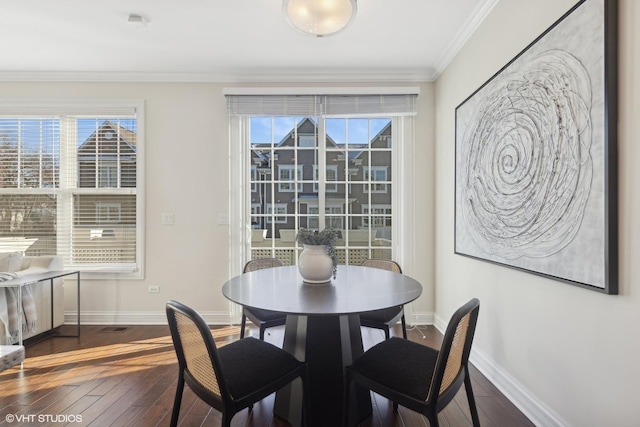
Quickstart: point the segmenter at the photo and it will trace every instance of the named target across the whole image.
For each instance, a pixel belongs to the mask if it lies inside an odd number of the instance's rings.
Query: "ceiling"
[[[351,27],[333,37],[315,38],[293,29],[284,18],[281,0],[116,0],[104,1],[72,0],[22,0],[3,2],[0,12],[0,80],[9,81],[39,80],[110,81],[372,81],[434,80],[499,0],[358,0],[358,16]],[[128,23],[128,14],[139,14],[147,20],[146,26],[140,27]]]

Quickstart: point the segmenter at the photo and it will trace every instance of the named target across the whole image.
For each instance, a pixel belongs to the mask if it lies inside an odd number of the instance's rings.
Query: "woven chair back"
[[[458,322],[454,336],[452,345],[448,356],[440,389],[440,393],[442,393],[454,382],[462,367],[462,361],[470,318],[471,314],[469,313]]]
[[[467,367],[469,355],[475,331],[479,310],[479,301],[474,298],[458,309],[452,316],[446,330],[436,363],[433,375],[433,380],[426,400],[428,401],[444,394],[448,392],[451,386],[457,386],[456,382],[460,380],[460,376]]]
[[[248,261],[245,265],[244,270],[245,273],[263,269],[284,266],[284,262],[277,258],[259,258],[261,259],[256,259]]]
[[[184,313],[173,311],[177,326],[178,333],[186,365],[185,369],[189,372],[190,376],[211,393],[217,397],[221,397],[221,392],[216,373],[203,336],[194,321]]]
[[[398,263],[395,262],[395,261],[383,259],[368,259],[362,262],[362,266],[370,267],[375,268],[382,269],[398,273],[403,273]]]

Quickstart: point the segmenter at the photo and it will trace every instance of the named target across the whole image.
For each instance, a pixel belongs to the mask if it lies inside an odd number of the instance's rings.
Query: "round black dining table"
[[[336,277],[326,284],[310,284],[303,282],[296,266],[275,267],[242,274],[226,282],[222,288],[223,295],[231,301],[246,307],[272,310],[287,314],[283,346],[284,349],[309,365],[310,397],[310,411],[308,418],[311,426],[338,426],[342,424],[344,386],[343,369],[349,365],[363,353],[359,314],[366,312],[403,305],[418,298],[423,290],[419,282],[407,275],[369,267],[339,265]],[[274,410],[275,414],[287,420],[294,426],[301,425],[302,403],[302,390],[299,381],[277,392]],[[358,421],[372,412],[369,391],[354,386],[350,391],[350,417],[353,422]]]

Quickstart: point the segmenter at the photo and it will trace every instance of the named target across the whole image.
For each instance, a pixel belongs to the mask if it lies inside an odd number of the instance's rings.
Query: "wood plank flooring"
[[[169,426],[177,377],[177,362],[167,326],[130,326],[121,331],[103,326],[82,326],[81,338],[50,338],[36,343],[27,343],[27,358],[22,369],[18,366],[0,373],[0,426],[145,426]],[[472,367],[472,381],[482,426],[534,426],[531,422],[508,401],[485,377]],[[395,413],[390,402],[374,393],[372,401],[374,408],[372,416],[361,423],[359,427],[411,427],[428,426],[426,419],[402,407]],[[189,389],[185,387],[179,426],[220,426],[220,413],[200,401]],[[232,426],[273,427],[284,427],[288,424],[272,414],[273,395],[254,406],[251,412],[245,410],[234,417]],[[442,427],[471,427],[470,413],[463,389],[451,404],[440,413],[439,422]],[[438,347],[442,336],[433,326],[408,330],[410,340]],[[212,328],[218,346],[239,339],[239,328],[235,326]],[[363,340],[365,349],[385,338],[381,331],[363,328]],[[271,328],[265,339],[277,345],[282,346],[283,328]],[[257,329],[251,329],[251,334],[257,337]]]

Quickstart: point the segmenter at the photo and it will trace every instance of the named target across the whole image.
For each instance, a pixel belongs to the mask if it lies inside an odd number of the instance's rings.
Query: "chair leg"
[[[480,427],[480,423],[477,409],[472,389],[469,373],[468,367],[465,367],[465,380],[464,378],[465,388],[472,418],[472,422],[474,427]]]
[[[266,328],[264,324],[261,324],[260,327],[259,336],[260,340],[264,341],[264,337]]]
[[[404,339],[407,339],[407,335],[406,322],[404,314],[401,317],[402,332],[403,334]]]
[[[246,315],[243,314],[241,320],[240,339],[244,338],[245,334],[246,322]]]
[[[175,397],[174,400],[174,404],[172,412],[172,417],[170,423],[170,427],[176,427],[178,422],[179,415],[181,403],[184,387],[184,378],[182,369],[179,374]]]

